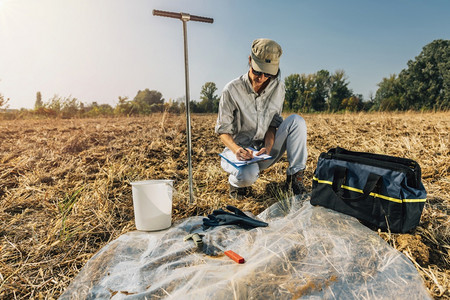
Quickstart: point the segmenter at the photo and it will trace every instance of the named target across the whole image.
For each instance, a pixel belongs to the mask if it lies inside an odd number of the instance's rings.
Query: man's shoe
[[[302,170],[292,175],[287,175],[286,184],[286,189],[288,190],[292,190],[295,196],[306,192],[306,189],[303,183],[303,181],[304,171]]]
[[[230,184],[230,192],[229,194],[231,198],[239,200],[243,200],[244,198],[252,196],[252,192],[251,187],[235,187]]]

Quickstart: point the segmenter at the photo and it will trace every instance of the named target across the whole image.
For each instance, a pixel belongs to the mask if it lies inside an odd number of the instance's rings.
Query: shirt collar
[[[254,92],[251,82],[250,81],[250,79],[247,71],[243,76],[243,80],[245,83],[246,89],[247,87],[247,91],[250,95],[251,93],[256,94],[255,90]]]

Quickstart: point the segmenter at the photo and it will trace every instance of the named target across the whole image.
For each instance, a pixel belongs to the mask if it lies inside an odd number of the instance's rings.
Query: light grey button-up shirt
[[[285,93],[285,87],[283,82],[278,79],[271,79],[271,81],[259,96],[255,91],[254,91],[247,73],[227,84],[223,90],[219,105],[218,119],[216,124],[215,131],[218,134],[228,133],[232,136],[236,143],[246,146],[252,145],[254,141],[263,141],[269,126],[277,128],[283,120],[281,116]]]

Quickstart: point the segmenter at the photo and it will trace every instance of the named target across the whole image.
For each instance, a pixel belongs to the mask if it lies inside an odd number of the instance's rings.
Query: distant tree
[[[343,70],[338,70],[333,74],[326,70],[320,70],[313,74],[292,74],[285,78],[285,85],[286,89],[285,98],[284,109],[294,112],[307,112],[322,111],[326,110],[331,111],[336,111],[343,109],[355,111],[363,108],[363,99],[362,95],[354,95],[352,90],[348,88],[347,76]],[[345,99],[347,99],[343,105],[342,102]]]
[[[375,96],[374,103],[374,109],[383,111],[387,111],[407,109],[408,105],[405,104],[404,97],[404,93],[399,79],[396,74],[392,74],[389,78],[383,78],[382,82],[378,83],[378,89]]]
[[[181,112],[180,103],[178,101],[174,101],[171,99],[170,98],[168,103],[164,103],[164,111],[166,111],[170,113],[177,113],[177,114]]]
[[[43,106],[42,96],[40,91],[39,90],[36,94],[36,99],[34,109],[35,107],[35,110],[39,109],[40,107],[44,107]]]
[[[405,91],[403,109],[446,109],[450,108],[450,40],[443,40],[439,39],[432,42],[424,47],[421,53],[413,60],[408,61],[408,68],[400,72],[399,77],[400,83]]]
[[[326,101],[328,97],[330,86],[330,79],[329,72],[325,70],[321,70],[314,74],[292,74],[285,78],[286,93],[285,96],[285,108],[289,111],[301,111],[305,112],[312,111],[320,111],[324,110]]]
[[[329,71],[324,70],[320,70],[315,74],[314,79],[315,83],[314,92],[312,96],[311,103],[311,109],[315,111],[323,111],[325,108],[325,104],[329,94],[330,88],[330,84],[331,80]]]
[[[44,102],[44,107],[48,109],[52,110],[58,113],[60,112],[63,104],[61,103],[63,102],[61,97],[60,96],[55,94],[54,96],[45,103]]]
[[[137,113],[148,114],[154,112],[162,112],[164,107],[163,105],[164,101],[160,92],[153,90],[146,89],[142,91],[140,89],[132,102],[132,107],[133,113]]]
[[[411,109],[418,110],[441,110],[450,108],[450,40],[435,40],[424,47],[421,53],[413,60],[408,61],[408,68],[401,71],[398,76],[392,75],[388,78],[383,78],[382,82],[378,83],[379,88],[376,93],[374,104],[374,109],[385,110],[407,110]]]
[[[307,74],[292,74],[285,78],[286,93],[285,94],[285,102],[284,106],[288,111],[297,112],[303,111],[307,111],[311,108],[312,98],[315,91],[315,75],[313,74],[305,75]]]
[[[331,76],[330,81],[330,92],[327,105],[328,105],[328,110],[333,112],[341,109],[341,103],[343,99],[351,97],[353,92],[348,88],[347,78],[343,70],[338,70]]]
[[[295,111],[307,112],[312,110],[312,104],[315,97],[316,89],[316,78],[315,74],[300,74],[300,84],[296,102],[294,106]]]
[[[199,112],[212,113],[217,113],[218,111],[219,102],[219,98],[215,93],[217,90],[216,84],[213,82],[206,82],[202,87],[200,99],[201,99],[200,103],[198,104],[198,108]]]
[[[357,111],[360,103],[360,99],[356,96],[351,96],[351,97],[343,99],[343,100],[341,104],[342,109],[344,109],[347,111]]]
[[[84,104],[77,99],[70,96],[68,97],[62,98],[61,116],[64,118],[72,118],[76,116],[80,116],[84,108]]]
[[[196,101],[192,100],[190,100],[189,104],[190,112],[195,113],[203,113],[205,112]]]
[[[58,95],[54,95],[49,101],[43,104],[43,109],[38,109],[39,112],[43,111],[46,115],[59,116],[65,118],[71,118],[80,115],[82,110],[84,106],[78,99],[70,96],[66,97],[62,97]]]
[[[132,110],[132,107],[128,97],[123,97],[119,96],[118,98],[119,100],[118,104],[115,106],[114,110],[114,114],[119,115],[127,116],[131,114]]]
[[[92,102],[92,103],[86,106],[84,110],[85,114],[84,115],[89,117],[108,116],[113,115],[114,111],[114,109],[108,104],[102,104],[100,105],[96,102]]]
[[[300,89],[300,75],[298,74],[291,74],[285,78],[285,103],[284,103],[286,111],[293,111],[294,105],[294,104],[297,100],[298,96],[298,93]]]

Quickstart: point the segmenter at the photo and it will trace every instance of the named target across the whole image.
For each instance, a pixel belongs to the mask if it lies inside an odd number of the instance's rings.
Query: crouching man
[[[248,72],[238,78],[233,80],[226,85],[221,96],[217,121],[215,129],[225,147],[224,152],[231,151],[238,160],[250,160],[254,155],[246,148],[251,147],[259,150],[255,155],[268,154],[273,158],[237,168],[222,158],[221,163],[222,168],[229,174],[230,194],[231,198],[242,199],[251,195],[251,185],[258,179],[260,171],[269,167],[278,161],[286,151],[289,164],[287,171],[286,187],[296,194],[304,193],[303,174],[306,166],[307,154],[306,138],[307,134],[306,123],[302,117],[296,114],[288,116],[284,121],[281,115],[285,93],[284,83],[280,79],[279,63],[282,52],[281,46],[273,40],[267,39],[256,39],[252,44]]]

